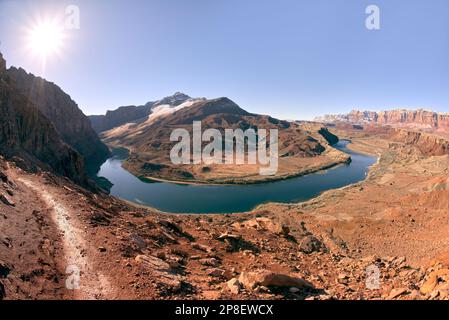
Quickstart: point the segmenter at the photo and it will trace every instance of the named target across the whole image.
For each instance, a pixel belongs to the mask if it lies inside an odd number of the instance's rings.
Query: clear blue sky
[[[249,111],[292,119],[309,119],[320,114],[346,112],[354,108],[379,110],[393,108],[426,108],[449,113],[449,0],[303,0],[141,0],[86,0],[54,1],[0,0],[0,48],[10,65],[21,66],[33,73],[43,75],[40,65],[23,50],[23,27],[28,24],[34,15],[64,14],[65,4],[76,4],[80,7],[81,29],[70,31],[62,55],[49,58],[44,77],[58,84],[75,100],[86,114],[98,114],[122,105],[140,104],[180,91],[195,97],[212,97],[227,96]],[[370,3],[380,6],[381,30],[371,32],[365,28],[365,9]]]

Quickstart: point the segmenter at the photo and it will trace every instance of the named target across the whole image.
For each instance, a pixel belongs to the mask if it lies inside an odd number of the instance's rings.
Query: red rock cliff
[[[414,126],[422,128],[434,129],[444,131],[449,131],[449,114],[445,114],[419,109],[421,110],[393,110],[377,112],[367,111],[359,111],[355,110],[350,112],[345,120],[356,123],[365,123],[384,124],[404,126]]]

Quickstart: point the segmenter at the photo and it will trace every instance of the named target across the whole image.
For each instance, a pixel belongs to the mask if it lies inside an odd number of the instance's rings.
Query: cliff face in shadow
[[[323,137],[328,143],[332,145],[335,144],[339,142],[339,140],[338,136],[335,135],[330,132],[326,127],[323,127],[318,130],[318,132],[319,134],[323,136]]]
[[[81,185],[88,185],[88,180],[84,168],[83,157],[64,142],[53,125],[40,111],[31,101],[21,94],[17,93],[13,83],[10,80],[2,78],[0,73],[0,153],[7,158],[17,160],[21,166],[25,166],[32,171],[40,168],[52,171],[69,178]]]
[[[3,78],[13,84],[15,92],[22,95],[32,104],[51,122],[63,141],[84,157],[87,171],[91,173],[95,173],[99,167],[110,155],[108,148],[100,141],[96,133],[92,128],[89,120],[82,112],[71,98],[56,85],[32,74],[26,72],[24,69],[11,67],[3,72]]]

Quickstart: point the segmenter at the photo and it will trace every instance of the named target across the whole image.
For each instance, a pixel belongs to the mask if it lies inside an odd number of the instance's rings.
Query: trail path
[[[61,232],[66,264],[65,268],[67,275],[66,282],[69,291],[73,291],[73,299],[109,299],[113,298],[116,291],[112,286],[108,278],[96,265],[92,258],[95,249],[86,242],[86,235],[80,225],[80,221],[76,218],[76,214],[73,209],[60,202],[60,197],[53,194],[48,188],[44,188],[26,177],[20,177],[18,180],[31,189],[40,197],[52,214],[52,219]]]

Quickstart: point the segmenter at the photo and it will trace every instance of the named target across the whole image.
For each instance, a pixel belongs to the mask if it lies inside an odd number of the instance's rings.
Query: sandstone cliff
[[[391,136],[392,140],[400,142],[413,147],[419,151],[422,155],[431,156],[438,156],[442,155],[449,154],[449,141],[443,138],[431,134],[401,129],[397,129]]]
[[[376,112],[372,111],[362,111],[354,110],[347,114],[333,115],[328,115],[316,119],[323,122],[337,122],[335,121],[349,122],[359,124],[370,124],[389,125],[399,127],[406,127],[423,129],[443,131],[449,132],[449,114],[438,113],[421,109],[417,110],[413,110],[395,109],[397,110],[392,110]]]

